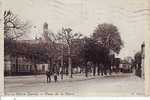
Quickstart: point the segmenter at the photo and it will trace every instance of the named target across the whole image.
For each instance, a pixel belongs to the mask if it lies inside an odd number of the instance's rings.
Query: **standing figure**
[[[51,81],[51,75],[50,71],[46,71],[47,81],[47,83],[50,83]]]
[[[57,82],[57,72],[55,72],[54,75],[54,81]]]

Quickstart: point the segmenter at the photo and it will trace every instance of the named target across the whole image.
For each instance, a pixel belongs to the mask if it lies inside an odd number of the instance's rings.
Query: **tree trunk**
[[[19,68],[18,63],[18,57],[16,55],[16,73],[20,72],[17,70],[19,69],[18,66]]]
[[[98,67],[97,71],[98,77],[100,74],[100,65],[98,63]]]
[[[34,63],[34,70],[35,68],[34,72],[35,76],[37,73],[37,67],[35,61]]]
[[[68,62],[68,72],[70,73],[68,73],[71,79],[72,77],[72,66],[71,55],[71,51],[69,46],[68,51],[68,55],[69,53],[68,57],[69,55]]]
[[[49,66],[48,70],[52,71],[52,58],[50,58],[49,61]]]
[[[61,55],[61,79],[63,79],[63,46],[62,44]]]
[[[96,70],[96,64],[94,64],[93,69],[93,76],[95,76]]]
[[[88,70],[87,65],[86,63],[85,70],[85,76],[88,77]]]
[[[60,69],[61,79],[63,79],[63,74],[64,70],[63,72],[64,69],[62,64],[61,67],[61,71]]]
[[[33,60],[34,58],[34,73],[36,76],[37,72],[37,68],[36,63],[36,58],[34,56]]]
[[[104,75],[107,75],[107,66],[108,65],[104,64],[104,69],[103,67]]]
[[[99,67],[101,67],[101,74],[103,77],[104,73],[104,64],[103,64]]]

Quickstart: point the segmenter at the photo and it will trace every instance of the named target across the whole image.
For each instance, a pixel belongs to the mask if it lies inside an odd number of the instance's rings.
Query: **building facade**
[[[38,62],[35,64],[33,60],[29,58],[26,57],[26,56],[19,54],[19,57],[18,55],[16,56],[8,54],[5,54],[4,57],[4,75],[29,75],[37,73],[35,74],[41,74],[45,73],[46,69],[47,71],[49,66],[51,66],[47,63],[42,62]],[[46,43],[48,40],[48,24],[46,23],[44,23],[43,28],[43,32],[42,37],[38,38],[36,37],[35,39],[31,40],[17,40],[18,43],[34,44]]]
[[[5,69],[4,67],[5,73],[5,75],[22,75],[33,74],[33,73],[35,69],[34,68],[34,64],[29,60],[22,56],[18,57],[13,57],[9,55],[5,55],[5,60],[4,61]]]

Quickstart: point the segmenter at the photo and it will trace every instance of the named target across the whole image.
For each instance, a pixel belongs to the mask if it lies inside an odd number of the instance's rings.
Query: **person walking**
[[[54,75],[54,81],[57,82],[57,72],[55,72]]]
[[[47,83],[50,83],[51,81],[51,73],[48,69],[48,71],[46,71]]]

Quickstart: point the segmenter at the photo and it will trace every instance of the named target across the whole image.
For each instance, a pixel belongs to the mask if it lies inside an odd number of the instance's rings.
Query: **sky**
[[[124,43],[124,46],[120,52],[119,57],[123,58],[127,56],[134,56],[135,53],[140,50],[140,45],[143,43],[144,39],[144,33],[146,29],[147,31],[147,17],[150,11],[150,10],[146,10],[148,9],[148,0],[4,0],[3,2],[4,6],[3,7],[8,10],[9,9],[11,10],[24,20],[28,20],[33,26],[30,32],[26,35],[26,39],[33,39],[35,36],[40,37],[42,33],[43,23],[46,22],[49,24],[49,30],[50,30],[55,33],[59,31],[62,27],[70,27],[72,28],[74,32],[78,32],[86,36],[87,36],[91,35],[98,24],[107,23],[111,23],[118,27],[119,32]]]

